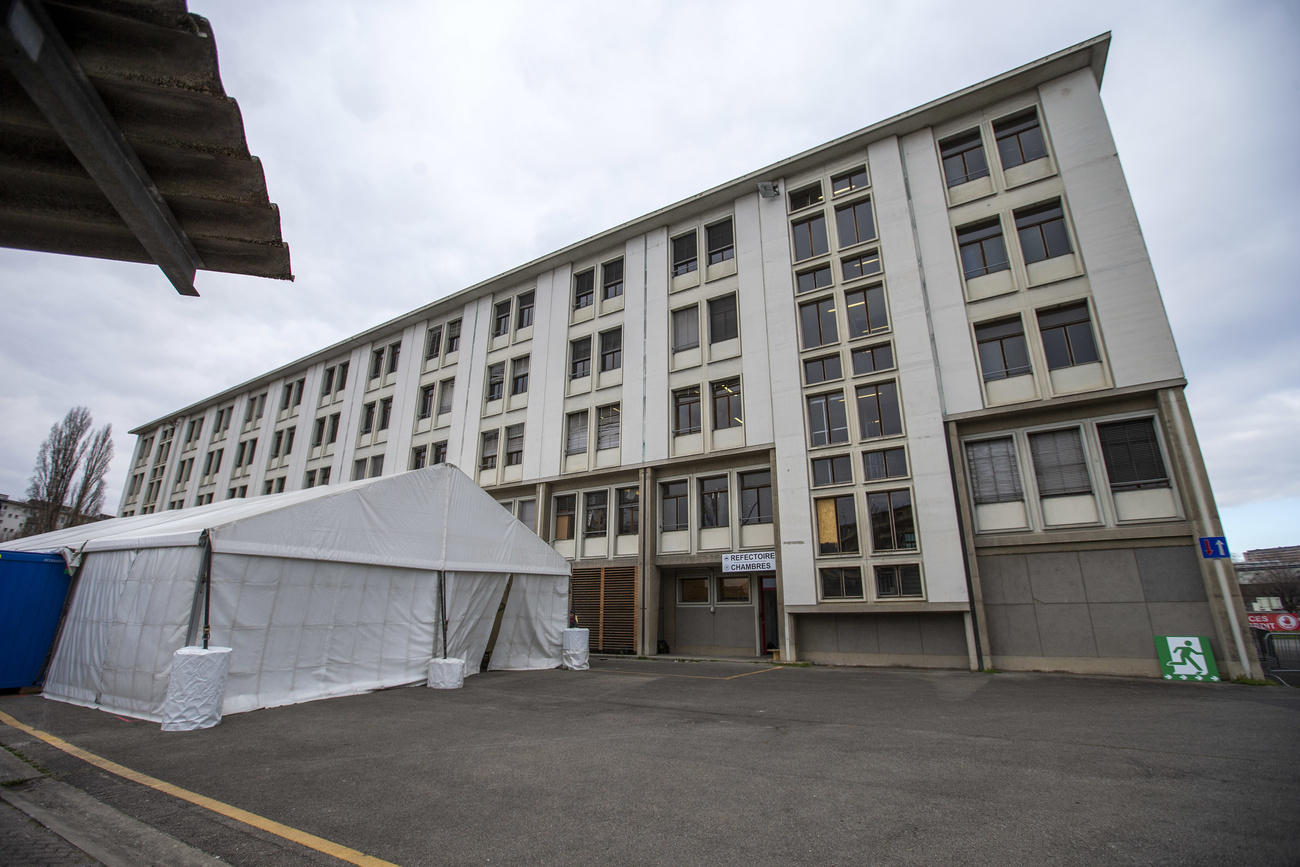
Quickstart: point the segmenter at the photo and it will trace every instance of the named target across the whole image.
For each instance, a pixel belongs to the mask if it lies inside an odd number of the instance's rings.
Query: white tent
[[[157,721],[165,697],[174,650],[201,642],[207,622],[211,645],[233,647],[223,714],[355,693],[424,680],[431,657],[465,658],[469,675],[478,672],[508,580],[510,590],[489,667],[500,670],[554,668],[561,663],[562,632],[567,622],[569,564],[456,468],[442,465],[393,476],[96,523],[4,543],[7,550],[59,552],[80,571],[44,688],[47,697]]]

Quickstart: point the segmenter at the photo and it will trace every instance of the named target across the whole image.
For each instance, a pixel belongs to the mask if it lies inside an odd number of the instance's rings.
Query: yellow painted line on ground
[[[391,863],[314,835],[152,777],[84,750],[58,737],[27,725],[0,710],[0,722],[38,738],[53,747],[110,773],[204,808],[263,831],[350,863],[367,867],[397,867]]]
[[[779,665],[769,668],[727,676],[692,675],[684,674],[672,674],[660,672],[646,672],[602,667],[592,671],[615,673],[646,677],[670,677],[692,679],[725,680],[731,680],[763,673],[780,670]]]

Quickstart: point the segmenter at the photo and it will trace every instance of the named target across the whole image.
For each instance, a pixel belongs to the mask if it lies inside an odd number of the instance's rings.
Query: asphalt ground
[[[0,696],[0,711],[112,762],[374,857],[404,865],[461,863],[960,864],[1300,864],[1300,691],[1285,688],[1031,674],[785,667],[743,663],[697,663],[595,658],[590,672],[481,673],[453,692],[412,687],[229,716],[216,728],[186,734],[32,696]],[[0,743],[56,779],[198,851],[232,864],[338,864],[325,853],[105,771],[11,726],[0,724]]]

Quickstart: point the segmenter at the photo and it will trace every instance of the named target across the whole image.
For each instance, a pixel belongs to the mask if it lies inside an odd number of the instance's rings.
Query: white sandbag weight
[[[220,723],[231,654],[231,647],[211,647],[207,648],[188,646],[174,651],[166,696],[161,711],[161,730],[166,731],[188,731],[212,727]]]
[[[567,628],[563,630],[562,657],[562,666],[567,669],[580,671],[589,669],[589,630],[585,628]]]
[[[430,661],[427,685],[431,688],[440,689],[453,689],[460,688],[464,681],[464,659],[451,657],[449,658],[435,658]]]

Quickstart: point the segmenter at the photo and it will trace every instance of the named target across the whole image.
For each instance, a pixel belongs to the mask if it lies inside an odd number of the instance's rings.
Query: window
[[[1021,501],[1023,497],[1014,443],[1009,436],[995,439],[966,443],[966,455],[971,481],[973,501],[978,505]]]
[[[595,269],[591,268],[574,275],[573,308],[576,310],[591,306],[594,300]]]
[[[896,447],[866,452],[862,455],[865,479],[870,482],[891,478],[907,477],[908,472],[905,448]]]
[[[322,384],[320,392],[320,396],[326,396],[331,394],[333,390],[333,383],[335,371],[335,367],[328,367],[323,371]]]
[[[378,430],[387,430],[390,424],[393,401],[393,397],[387,397],[380,401],[378,407]]]
[[[317,473],[315,469],[306,471],[304,479],[304,489],[308,489],[314,487],[316,483]]]
[[[859,422],[863,439],[869,439],[897,435],[902,433],[901,415],[896,383],[892,380],[875,384],[858,386],[856,394]]]
[[[530,531],[534,531],[536,526],[536,501],[532,499],[518,500],[516,507],[517,511],[517,519],[527,527]]]
[[[370,458],[369,476],[372,478],[378,477],[382,475],[384,462],[384,455],[375,455]]]
[[[901,564],[875,567],[876,593],[878,598],[904,597],[918,597],[923,596],[919,564]]]
[[[431,462],[434,465],[446,463],[448,446],[446,441],[433,443],[433,452]]]
[[[203,476],[209,476],[220,471],[224,449],[218,449],[210,452],[206,456],[204,465]],[[138,484],[136,484],[133,493],[138,490]],[[141,476],[136,478],[143,478]]]
[[[880,258],[878,250],[871,250],[863,254],[841,259],[843,278],[846,282],[862,277],[880,273],[881,269]]]
[[[700,390],[698,386],[678,390],[673,392],[673,403],[674,409],[673,432],[675,436],[698,433],[701,429],[700,402]]]
[[[254,420],[262,418],[266,396],[265,392],[250,399],[246,407],[246,412],[244,422],[248,423]],[[145,449],[146,453],[152,446],[152,438],[149,442],[149,448]]]
[[[956,230],[960,258],[965,278],[969,279],[1009,269],[1008,256],[1003,238],[1000,219],[994,218],[960,227]]]
[[[516,424],[506,428],[505,461],[505,466],[517,466],[522,464],[522,460],[524,445],[524,424]]]
[[[804,350],[836,342],[838,338],[836,319],[835,300],[832,295],[819,300],[805,303],[799,306],[801,336]]]
[[[607,532],[608,495],[606,490],[586,492],[583,496],[584,516],[584,536],[605,536]]]
[[[571,494],[557,496],[554,501],[555,507],[555,516],[554,523],[555,529],[554,540],[574,540],[574,521],[576,513],[576,494]]]
[[[818,267],[799,272],[796,276],[796,292],[802,293],[824,288],[831,287],[833,280],[830,266],[824,265]]]
[[[337,367],[337,375],[335,381],[335,386],[336,392],[342,391],[346,387],[350,362],[344,361]]]
[[[680,276],[697,270],[697,238],[695,230],[673,238],[671,242],[672,250],[672,276]]]
[[[387,364],[386,373],[389,374],[395,373],[398,367],[400,352],[400,343],[393,343],[387,349]]]
[[[600,372],[608,372],[621,368],[622,350],[622,332],[620,327],[600,334]]]
[[[688,501],[689,497],[687,480],[662,483],[660,487],[661,492],[662,532],[686,530],[689,526]]]
[[[841,249],[875,238],[876,233],[870,198],[865,198],[859,201],[835,208],[838,241]]]
[[[451,412],[453,403],[454,383],[454,379],[446,379],[441,381],[439,389],[438,415],[442,415]]]
[[[975,179],[987,176],[989,172],[979,129],[976,128],[940,141],[939,146],[947,186],[951,188]]]
[[[432,417],[436,390],[436,384],[429,384],[421,387],[419,395],[418,419],[426,419]]]
[[[803,363],[805,383],[809,385],[827,381],[836,380],[842,378],[842,367],[839,353],[811,359],[807,359]]]
[[[1112,491],[1170,487],[1163,461],[1153,422],[1150,418],[1097,425],[1105,464]]]
[[[866,166],[860,166],[846,172],[833,176],[831,180],[832,194],[837,196],[855,190],[863,188],[867,185]]]
[[[589,376],[591,372],[591,336],[571,340],[570,347],[570,380],[577,379]]]
[[[457,352],[459,348],[461,327],[461,319],[456,319],[447,323],[446,328],[446,352],[449,353]]]
[[[706,238],[706,249],[709,265],[714,265],[734,258],[734,237],[732,220],[728,218],[705,228]]]
[[[606,263],[601,266],[602,274],[602,299],[606,300],[624,295],[624,264],[623,259],[619,258]]]
[[[699,480],[700,514],[700,528],[720,528],[729,526],[728,503],[728,480],[726,476],[718,476]]]
[[[1072,428],[1062,430],[1029,434],[1028,438],[1034,466],[1039,495],[1043,497],[1084,494],[1091,493],[1092,489],[1079,430]]]
[[[1079,302],[1074,304],[1037,312],[1037,318],[1049,369],[1055,369],[1096,362],[1099,358],[1092,332],[1087,302]]]
[[[863,587],[860,567],[843,567],[839,568],[824,568],[819,570],[823,599],[833,599],[842,598],[859,599],[863,597]]]
[[[485,400],[489,402],[501,400],[504,394],[505,362],[489,365],[488,370]]]
[[[497,465],[499,446],[499,433],[496,429],[481,433],[481,449],[479,466],[480,470],[494,469]]]
[[[743,426],[742,394],[739,377],[712,383],[713,430],[720,430]]]
[[[382,348],[378,348],[371,351],[371,360],[369,372],[369,379],[378,379],[382,374],[383,369],[384,351]]]
[[[1028,264],[1071,253],[1072,249],[1066,228],[1060,199],[1013,212],[1024,260]]]
[[[820,203],[824,200],[820,181],[800,188],[789,193],[789,211],[796,211]]]
[[[510,326],[511,310],[512,303],[511,300],[505,300],[495,304],[492,332],[492,337],[500,337],[508,334]]]
[[[529,384],[530,356],[525,355],[512,360],[511,387],[511,396],[527,393]]]
[[[994,122],[993,127],[1001,162],[1005,170],[1046,156],[1046,149],[1038,119],[1036,109],[1032,108],[1025,111]]]
[[[746,575],[733,576],[729,575],[722,575],[717,578],[718,603],[748,603],[750,599],[750,578]]]
[[[796,262],[827,253],[828,247],[825,218],[823,214],[819,213],[812,217],[792,223],[794,247],[795,254],[794,258]]]
[[[850,339],[885,330],[889,327],[888,316],[886,308],[884,287],[879,284],[845,292],[848,331]]]
[[[859,549],[854,499],[853,495],[814,499],[817,528],[818,554],[857,553]]]
[[[1016,317],[980,324],[975,327],[976,342],[984,381],[993,381],[1031,373],[1026,342],[1020,317]]]
[[[566,418],[566,440],[565,455],[584,454],[588,451],[588,410],[582,410],[577,412],[569,413]]]
[[[853,372],[856,375],[860,375],[893,369],[895,365],[891,344],[886,343],[855,349],[851,352]]]
[[[413,470],[421,469],[427,466],[428,445],[422,445],[413,448],[411,456],[410,467]]]
[[[313,430],[311,443],[313,448],[321,446],[324,442],[326,426],[327,421],[324,417],[315,419]]]
[[[848,427],[843,392],[838,391],[825,394],[810,396],[806,400],[808,415],[809,431],[812,447],[832,444],[848,442]]]
[[[516,329],[522,329],[527,328],[532,326],[534,317],[534,293],[530,291],[518,295],[518,302],[516,308]]]
[[[672,351],[677,352],[699,347],[699,319],[697,306],[693,305],[672,311]]]
[[[741,510],[740,521],[742,525],[772,524],[772,508],[771,477],[769,469],[760,471],[745,472],[739,473],[740,505]]]
[[[873,551],[916,550],[917,542],[910,490],[905,489],[871,493],[867,495],[871,529]]]
[[[851,463],[849,454],[815,458],[811,461],[812,473],[812,483],[814,487],[851,483],[853,481]]]
[[[442,330],[442,326],[432,326],[427,329],[426,333],[425,350],[424,357],[426,361],[437,357],[441,350]]]
[[[365,458],[355,459],[351,478],[353,481],[363,479],[365,478],[367,463]]]
[[[682,577],[678,580],[679,595],[679,603],[708,603],[710,599],[710,578],[706,576]]]
[[[376,405],[375,401],[364,404],[360,430],[360,434],[368,434],[372,432],[374,427]]]
[[[597,450],[616,448],[620,446],[621,418],[621,405],[616,403],[597,408]]]
[[[709,339],[711,344],[734,339],[738,337],[738,323],[736,298],[735,294],[731,294],[708,300],[709,332]]]
[[[341,413],[333,413],[329,418],[327,441],[327,445],[332,445],[337,441],[340,425]]]
[[[639,488],[635,487],[617,489],[616,493],[618,514],[618,522],[617,531],[619,535],[636,535],[639,531]]]
[[[282,453],[283,456],[287,456],[292,453],[296,432],[295,428],[288,428]]]

